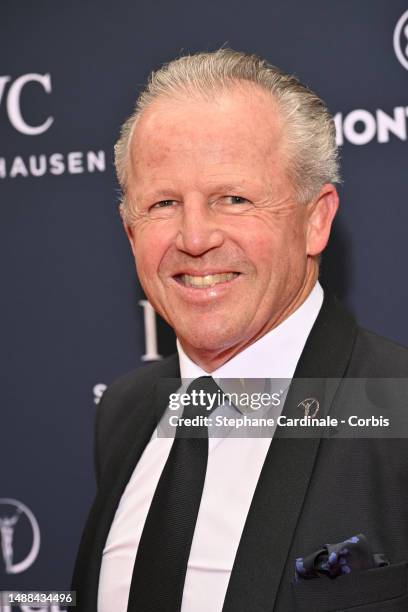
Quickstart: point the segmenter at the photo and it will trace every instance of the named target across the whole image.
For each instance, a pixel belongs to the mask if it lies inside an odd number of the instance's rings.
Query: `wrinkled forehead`
[[[140,115],[134,128],[130,145],[130,162],[132,171],[151,168],[174,156],[182,155],[205,159],[210,158],[216,163],[222,163],[230,158],[239,161],[246,157],[262,159],[281,149],[284,133],[283,120],[277,103],[269,93],[254,85],[244,83],[227,90],[214,91],[211,99],[197,94],[181,94],[172,98],[159,97]]]

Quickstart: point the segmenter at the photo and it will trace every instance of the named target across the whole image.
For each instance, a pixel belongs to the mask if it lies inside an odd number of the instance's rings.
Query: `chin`
[[[226,350],[238,342],[245,341],[243,332],[245,328],[239,330],[236,326],[232,326],[229,320],[226,324],[225,320],[221,321],[192,322],[189,326],[185,322],[179,328],[175,327],[177,336],[183,340],[188,345],[192,346],[196,350],[211,353]]]

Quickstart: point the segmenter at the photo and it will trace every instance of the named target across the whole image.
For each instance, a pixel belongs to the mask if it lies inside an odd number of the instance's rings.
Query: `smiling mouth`
[[[208,288],[212,287],[220,283],[230,282],[239,276],[239,273],[235,272],[227,272],[225,273],[215,274],[199,275],[179,274],[174,277],[176,281],[185,286],[199,289]]]

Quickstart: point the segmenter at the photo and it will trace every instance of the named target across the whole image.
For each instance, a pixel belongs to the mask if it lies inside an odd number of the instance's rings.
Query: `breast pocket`
[[[350,610],[354,612],[407,612],[408,608],[407,573],[408,562],[353,573],[333,579],[325,578],[318,578],[307,580],[301,580],[293,585],[294,606],[295,612],[340,612]]]

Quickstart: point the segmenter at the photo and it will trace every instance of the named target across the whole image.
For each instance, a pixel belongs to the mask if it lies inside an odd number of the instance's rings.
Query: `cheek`
[[[268,272],[280,261],[284,251],[286,240],[279,227],[270,227],[266,219],[253,219],[247,218],[245,224],[239,227],[234,237],[236,242],[244,252],[246,256],[254,265],[258,274]]]
[[[278,223],[273,227],[268,226],[264,220],[263,224],[248,224],[245,233],[245,241],[241,240],[240,244],[248,258],[254,266],[257,279],[257,287],[261,293],[273,286],[278,289],[297,281],[297,277],[302,274],[303,267],[306,263],[305,236],[302,228],[298,226],[282,226]]]
[[[160,264],[170,244],[170,239],[165,229],[159,224],[150,223],[142,227],[135,233],[134,242],[134,249],[137,271],[140,278],[144,278],[151,283],[157,278]]]

